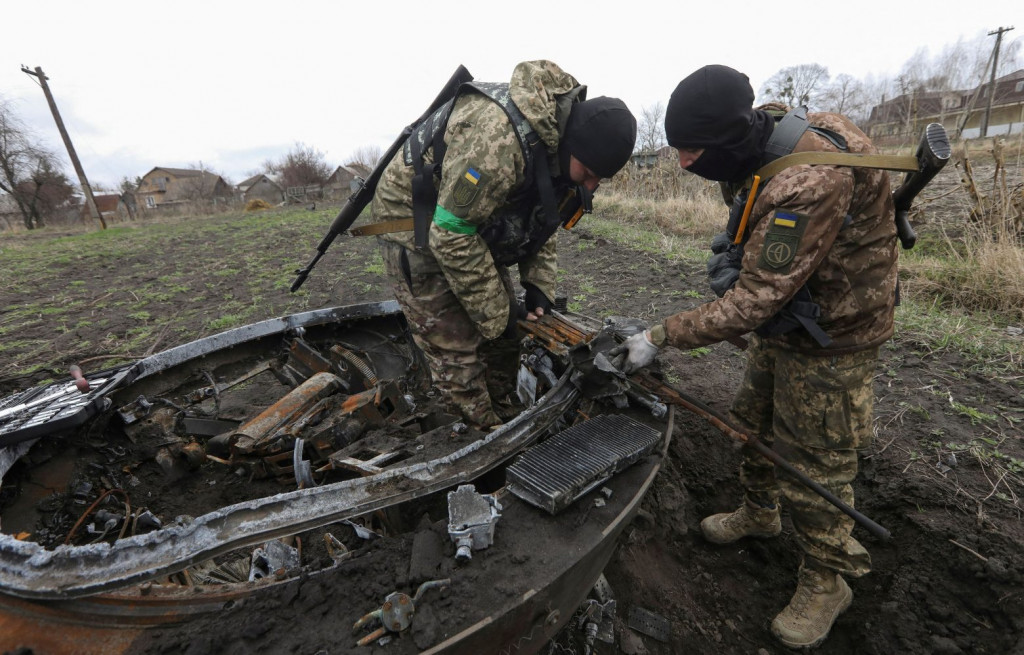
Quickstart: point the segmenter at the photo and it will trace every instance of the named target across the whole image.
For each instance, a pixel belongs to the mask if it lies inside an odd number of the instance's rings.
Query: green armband
[[[477,230],[477,226],[466,221],[456,216],[438,204],[433,218],[433,222],[442,228],[450,232],[461,234],[474,234]]]

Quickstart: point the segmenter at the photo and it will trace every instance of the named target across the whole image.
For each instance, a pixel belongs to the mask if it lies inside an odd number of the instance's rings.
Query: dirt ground
[[[850,583],[855,599],[852,608],[840,617],[821,652],[844,654],[1024,654],[1024,508],[1017,488],[1006,477],[1008,457],[1024,462],[1024,377],[1019,367],[999,375],[982,371],[977,363],[949,351],[930,352],[898,336],[883,349],[876,379],[875,443],[864,453],[855,487],[858,509],[892,532],[892,540],[883,543],[859,528],[854,533],[872,553],[874,571]],[[618,601],[620,623],[615,646],[596,644],[596,653],[682,653],[761,654],[786,652],[769,634],[771,619],[786,605],[794,589],[799,556],[786,516],[781,538],[716,547],[700,537],[699,522],[707,514],[735,509],[740,499],[738,446],[702,420],[680,411],[668,462],[645,500],[643,516],[628,527],[605,573]],[[575,231],[560,234],[560,290],[582,313],[597,318],[613,314],[657,319],[711,300],[702,269],[608,242],[589,231],[584,221]],[[307,282],[310,308],[390,298],[379,274],[345,263],[367,259],[373,240],[338,241]],[[700,354],[665,349],[660,361],[674,384],[724,412],[745,366],[741,354],[731,345],[719,344]],[[76,339],[101,345],[104,334],[88,325],[56,337],[44,320],[26,339],[45,338],[68,353],[68,363],[102,355],[99,350],[77,351]],[[305,262],[320,234],[306,235],[288,227],[264,235],[267,249],[279,251],[283,261]],[[192,257],[201,244],[169,239],[161,252],[125,256],[145,260],[151,280]],[[624,627],[631,607],[641,607],[669,619],[672,639],[666,644]],[[284,314],[291,303],[285,284],[262,293],[260,319]],[[36,282],[35,298],[58,294],[62,278],[59,274]],[[238,627],[255,652],[268,629],[255,624]],[[306,623],[287,626],[290,631],[325,630],[319,613],[309,612]],[[242,297],[252,292],[241,278],[221,277],[215,280]],[[109,334],[132,329],[129,317],[113,317],[102,331]],[[179,334],[194,338],[205,333],[204,322],[180,326]],[[0,379],[0,392],[6,393],[35,379]],[[218,300],[212,296],[199,316],[218,316]],[[542,651],[556,653],[578,650],[566,642]],[[20,299],[0,291],[0,308]],[[217,644],[208,642],[196,652],[218,652]],[[98,297],[110,292],[109,287],[86,290]],[[197,265],[197,288],[208,279]],[[949,443],[964,447],[951,460]],[[168,337],[159,349],[176,344]]]

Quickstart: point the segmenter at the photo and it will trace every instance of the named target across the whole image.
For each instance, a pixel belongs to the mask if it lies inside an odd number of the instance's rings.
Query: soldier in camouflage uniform
[[[762,184],[749,218],[742,258],[735,285],[717,300],[673,316],[622,344],[623,367],[629,371],[651,362],[662,344],[690,349],[737,337],[760,327],[779,312],[804,286],[821,309],[818,324],[832,340],[825,348],[803,329],[751,338],[746,374],[731,408],[731,419],[777,449],[797,468],[853,506],[852,482],[858,470],[858,452],[872,441],[873,378],[879,347],[892,336],[897,274],[897,254],[893,204],[887,174],[882,170],[824,165],[800,165],[786,168]],[[849,606],[853,594],[840,574],[859,578],[870,570],[870,555],[851,534],[853,520],[798,482],[775,478],[774,465],[745,446],[739,477],[747,493],[738,511],[706,517],[700,527],[710,542],[727,543],[746,536],[771,537],[781,533],[779,493],[789,510],[797,542],[804,553],[795,596],[772,623],[773,634],[789,647],[812,647],[824,641],[837,615]],[[673,93],[665,116],[668,142],[679,150],[680,166],[710,180],[740,182],[759,168],[776,121],[766,112],[751,108],[754,95],[745,75],[724,66],[707,66],[684,79]],[[829,113],[811,114],[808,121],[842,135],[853,153],[874,153],[870,140],[845,117]],[[836,152],[834,143],[808,130],[798,140],[792,152]]]
[[[471,87],[457,96],[443,133],[446,148],[436,185],[437,199],[426,247],[417,248],[412,231],[393,232],[380,237],[386,269],[417,343],[428,359],[434,383],[447,403],[473,427],[484,429],[501,423],[488,389],[489,360],[505,358],[514,373],[516,352],[509,353],[515,333],[517,318],[535,319],[551,307],[555,294],[557,263],[553,228],[547,229],[536,182],[526,171],[539,165],[523,147],[509,113],[492,97]],[[554,190],[561,193],[579,186],[593,193],[602,178],[612,177],[629,159],[635,141],[636,121],[621,100],[602,97],[584,101],[586,88],[551,61],[531,61],[518,64],[506,89],[500,84],[501,102],[512,103],[540,141]],[[397,155],[382,174],[371,208],[374,222],[412,218],[414,166]],[[519,305],[507,266],[516,264],[525,293],[525,306]],[[434,147],[424,150],[423,162],[434,162]]]

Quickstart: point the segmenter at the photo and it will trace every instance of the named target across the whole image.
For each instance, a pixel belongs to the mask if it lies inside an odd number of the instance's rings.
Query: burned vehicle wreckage
[[[508,390],[522,411],[490,433],[477,432],[444,411],[395,301],[311,311],[230,330],[125,365],[60,381],[0,399],[0,646],[44,652],[161,652],[160,641],[180,633],[215,635],[223,652],[252,652],[252,635],[303,652],[537,652],[564,627],[585,641],[611,640],[615,601],[601,574],[622,529],[632,520],[663,459],[673,427],[673,412],[658,395],[612,368],[603,354],[637,326],[626,319],[596,321],[556,312],[538,322],[521,322],[519,374]],[[309,620],[312,611],[319,629],[288,636],[252,629],[252,622]],[[251,625],[235,637],[229,625]]]

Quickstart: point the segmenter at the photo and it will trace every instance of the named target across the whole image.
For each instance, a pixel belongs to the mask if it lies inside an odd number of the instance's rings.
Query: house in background
[[[677,157],[677,150],[669,146],[665,145],[653,150],[645,150],[633,153],[630,159],[631,163],[639,168],[650,168],[655,166],[661,161],[666,159],[675,161]]]
[[[364,164],[352,163],[344,166],[338,166],[325,183],[324,190],[326,196],[332,198],[345,198],[358,190],[360,182],[356,178],[365,180],[371,172]]]
[[[952,139],[962,124],[961,139],[981,137],[981,126],[988,106],[989,94],[994,91],[986,136],[1017,134],[1024,131],[1024,68],[1010,74],[996,79],[994,85],[986,83],[973,89],[938,92],[914,92],[895,97],[872,108],[865,130],[873,141],[911,139],[918,137],[928,123],[937,122],[942,124]]]
[[[232,189],[221,176],[203,170],[156,167],[143,176],[136,194],[139,206],[150,210],[172,205],[203,200],[228,200],[232,195]]]
[[[97,209],[103,216],[105,220],[125,221],[131,218],[131,209],[127,206],[122,197],[117,194],[94,194],[93,196]],[[80,215],[83,222],[88,223],[91,219],[88,204],[83,201],[80,211]]]
[[[273,205],[277,205],[283,202],[285,194],[283,188],[264,174],[257,174],[247,179],[236,186],[236,189],[243,202],[247,202],[251,200],[261,199]]]

